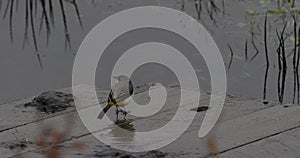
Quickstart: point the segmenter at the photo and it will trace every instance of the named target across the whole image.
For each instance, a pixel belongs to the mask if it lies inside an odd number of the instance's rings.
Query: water
[[[14,42],[10,41],[9,16],[10,12],[8,12],[5,19],[1,19],[0,28],[0,46],[1,50],[0,57],[1,87],[0,103],[5,103],[14,100],[34,95],[46,91],[71,86],[72,76],[72,68],[76,52],[86,34],[97,24],[105,18],[119,11],[137,6],[154,5],[168,7],[183,11],[196,18],[198,17],[194,1],[185,1],[184,6],[181,0],[124,0],[120,1],[112,0],[103,0],[99,1],[83,0],[85,1],[77,1],[83,25],[83,28],[81,28],[73,5],[64,1],[65,12],[71,41],[71,50],[66,50],[65,46],[64,27],[59,3],[54,3],[54,14],[55,28],[51,27],[51,32],[47,46],[45,23],[39,33],[39,27],[41,15],[41,10],[37,9],[37,16],[34,15],[36,31],[37,42],[43,68],[41,68],[33,42],[30,27],[28,32],[29,44],[22,48],[25,28],[25,1],[20,1],[18,5],[18,9],[13,9],[12,30]],[[254,16],[248,13],[253,11],[262,12],[267,8],[276,8],[276,3],[268,4],[262,4],[258,2],[234,0],[235,1],[225,1],[223,9],[221,0],[216,3],[220,11],[213,11],[212,18],[210,16],[210,12],[203,5],[200,22],[206,27],[211,34],[218,45],[224,59],[226,67],[231,67],[227,70],[228,84],[228,93],[257,98],[263,98],[263,93],[265,72],[266,66],[263,37],[264,25],[264,13]],[[128,47],[138,43],[157,40],[166,43],[176,45],[178,49],[183,51],[188,56],[192,58],[195,64],[201,87],[203,89],[209,90],[210,86],[210,80],[207,69],[203,60],[200,56],[192,56],[196,53],[182,39],[173,34],[159,30],[151,29],[147,30],[139,30],[118,38],[106,53],[111,57],[98,67],[96,76],[97,86],[107,88],[109,84],[109,68],[113,65],[112,61]],[[266,99],[278,100],[277,80],[278,70],[277,55],[276,51],[278,44],[275,30],[281,31],[283,27],[282,16],[274,15],[270,15],[268,26],[268,42],[270,66],[268,74]],[[175,75],[165,67],[159,65],[147,64],[135,71],[133,79],[136,84],[141,84],[145,82],[177,82]],[[285,82],[284,95],[284,102],[292,102],[293,94],[293,70],[290,64],[287,69],[287,77]],[[286,49],[287,55],[291,53],[293,48],[291,35],[287,39]],[[291,33],[292,29],[292,20],[287,18],[287,34]],[[251,43],[252,36],[249,30],[253,30],[254,34],[254,42],[259,52],[255,57],[256,52],[255,48]],[[7,0],[3,0],[0,15],[4,15]],[[245,41],[247,41],[248,52],[246,60],[245,51]],[[291,63],[292,55],[286,58]],[[234,56],[231,57],[230,47]],[[141,38],[142,35],[148,38]]]

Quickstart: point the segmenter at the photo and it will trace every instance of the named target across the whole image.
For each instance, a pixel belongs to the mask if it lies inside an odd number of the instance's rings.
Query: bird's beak
[[[115,76],[112,77],[117,80],[119,79]]]

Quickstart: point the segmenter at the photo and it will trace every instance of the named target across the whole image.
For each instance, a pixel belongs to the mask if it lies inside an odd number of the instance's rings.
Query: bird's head
[[[129,79],[130,78],[124,75],[120,75],[118,76],[113,76],[114,79],[118,80],[118,82],[121,81],[128,81]]]

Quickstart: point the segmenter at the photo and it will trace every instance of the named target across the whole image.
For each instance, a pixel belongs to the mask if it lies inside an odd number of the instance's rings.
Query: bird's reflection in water
[[[126,142],[133,141],[135,132],[134,133],[135,129],[134,126],[132,122],[134,121],[132,120],[117,120],[114,125],[110,132],[111,136],[112,136],[118,141],[122,142]]]

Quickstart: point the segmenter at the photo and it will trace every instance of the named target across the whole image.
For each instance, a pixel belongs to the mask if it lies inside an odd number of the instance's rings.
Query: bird
[[[124,107],[125,105],[129,104],[132,95],[134,90],[133,85],[130,79],[130,78],[125,75],[120,75],[118,76],[113,76],[113,78],[117,80],[117,82],[111,89],[109,93],[106,106],[103,109],[99,114],[98,117],[98,119],[102,119],[103,117],[109,109],[113,106],[117,107],[116,108],[116,120],[118,120],[118,116],[119,112],[122,112],[124,115],[124,120],[125,120],[127,113],[127,112]]]

